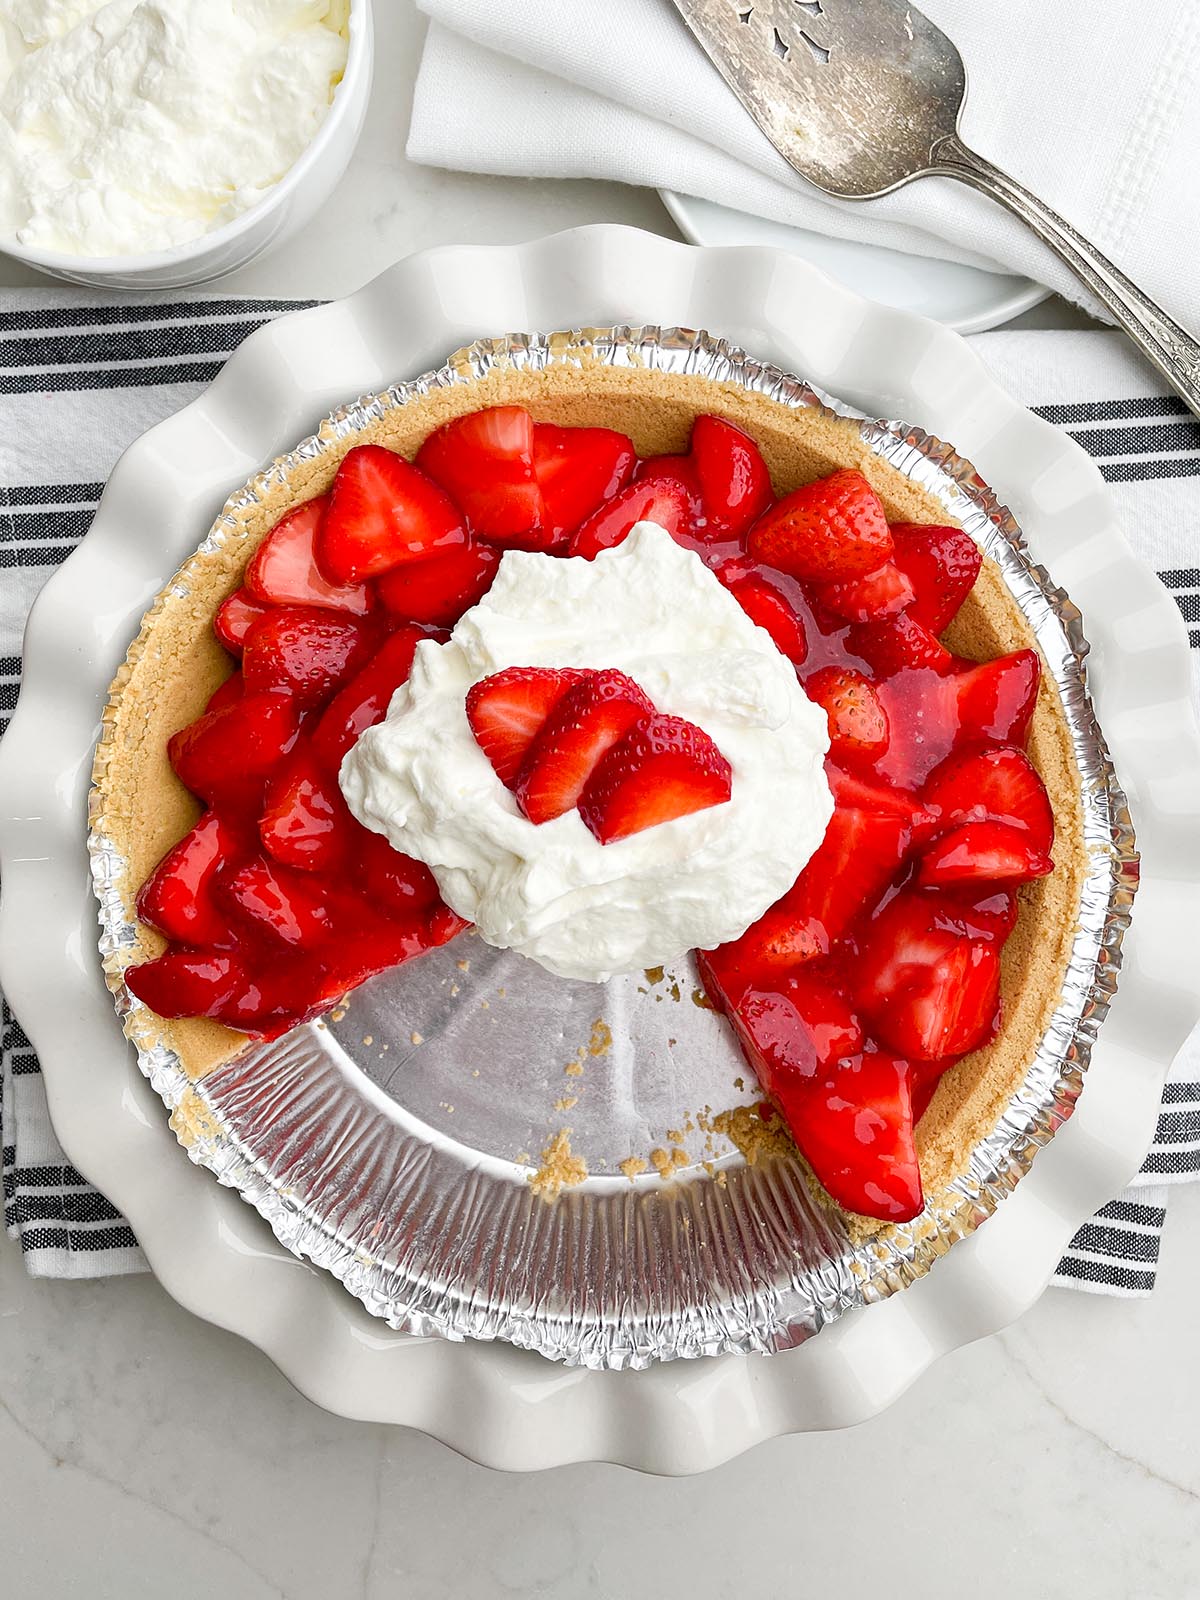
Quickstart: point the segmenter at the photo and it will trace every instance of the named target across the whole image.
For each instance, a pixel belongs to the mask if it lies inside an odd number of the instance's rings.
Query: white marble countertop
[[[947,1358],[887,1414],[848,1433],[779,1440],[698,1480],[651,1480],[608,1466],[577,1467],[523,1478],[493,1473],[416,1434],[345,1422],[304,1401],[258,1351],[182,1312],[149,1277],[75,1284],[30,1281],[10,1243],[0,1241],[0,1594],[18,1599],[155,1600],[369,1597],[619,1597],[638,1587],[710,1599],[829,1592],[847,1596],[1089,1596],[1089,1600],[1181,1600],[1200,1591],[1200,1394],[1194,1356],[1200,1282],[1192,1269],[1200,1226],[1200,1190],[1178,1191],[1171,1204],[1159,1286],[1152,1300],[1129,1302],[1051,1290],[1017,1327]],[[356,160],[339,193],[296,244],[224,281],[230,291],[326,297],[350,291],[403,253],[440,242],[520,239],[590,221],[619,221],[674,234],[655,195],[608,185],[485,179],[408,167],[401,155],[421,26],[405,0],[384,0],[373,112]],[[1051,325],[1078,319],[1059,303],[1021,319]],[[0,284],[40,281],[8,263]]]

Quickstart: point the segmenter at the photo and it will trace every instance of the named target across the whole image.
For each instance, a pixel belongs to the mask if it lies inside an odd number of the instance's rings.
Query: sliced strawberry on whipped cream
[[[655,709],[643,690],[624,673],[611,669],[589,672],[558,699],[528,750],[515,782],[514,791],[523,813],[537,825],[575,809],[586,784],[605,753],[637,723],[652,715]]]
[[[584,675],[580,669],[512,667],[492,675],[473,686],[466,698],[466,715],[475,738],[503,784],[511,789],[534,740],[562,695]]]
[[[732,773],[729,763],[709,735],[692,723],[678,717],[657,713],[640,721],[610,749],[589,778],[579,801],[579,811],[588,829],[605,845],[661,824],[729,801],[732,790]]]

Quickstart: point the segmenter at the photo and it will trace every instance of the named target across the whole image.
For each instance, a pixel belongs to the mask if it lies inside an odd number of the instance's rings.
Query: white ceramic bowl
[[[185,243],[156,252],[106,257],[92,257],[34,248],[0,239],[0,252],[54,277],[99,288],[140,290],[167,289],[205,283],[235,270],[295,235],[333,191],[349,163],[365,119],[372,78],[373,54],[372,0],[351,0],[347,62],[330,107],[315,136],[281,180],[256,204],[220,228]]]
[[[0,750],[0,980],[41,1058],[54,1124],[69,1157],[129,1218],[161,1283],[188,1309],[255,1342],[312,1399],[347,1416],[416,1426],[489,1465],[529,1469],[604,1458],[659,1472],[699,1471],[776,1434],[851,1424],[885,1407],[942,1354],[1000,1328],[1033,1304],[1077,1227],[1132,1177],[1153,1134],[1166,1067],[1198,1017],[1193,911],[1200,877],[1200,747],[1191,714],[1186,632],[1170,596],[1124,545],[1107,485],[1080,447],[1001,391],[962,339],[932,322],[865,301],[796,258],[769,248],[701,249],[606,225],[514,246],[450,247],[402,260],[352,298],[282,317],[249,337],[206,393],[135,443],[114,470],[88,538],[43,589],[29,621],[21,698]],[[434,367],[479,335],[625,321],[709,328],[875,415],[902,416],[954,442],[1013,509],[1032,550],[1082,608],[1092,649],[1089,686],[1137,821],[1143,875],[1115,1004],[1102,1029],[1076,1109],[997,1213],[910,1289],[845,1316],[799,1348],[767,1358],[732,1356],[673,1362],[639,1373],[568,1369],[508,1346],[407,1337],[374,1318],[332,1278],[286,1252],[255,1211],[184,1157],[118,1026],[101,974],[84,838],[91,754],[109,683],[151,598],[196,545],[224,499],[341,402]]]

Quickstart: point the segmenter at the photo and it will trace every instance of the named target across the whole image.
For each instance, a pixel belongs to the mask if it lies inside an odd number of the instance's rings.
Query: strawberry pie
[[[763,1093],[763,1116],[785,1126],[826,1196],[872,1225],[907,1222],[958,1173],[1019,1084],[1061,993],[1083,868],[1078,786],[1067,726],[1026,622],[995,568],[936,501],[868,450],[855,423],[702,378],[604,366],[576,350],[540,371],[493,371],[386,409],[328,451],[263,480],[229,537],[208,542],[155,603],[115,685],[96,774],[137,938],[121,978],[139,1002],[126,1023],[140,1042],[168,1045],[192,1076],[320,1015],[361,982],[452,940],[467,928],[566,979],[594,981],[695,953],[706,1000],[725,1016]]]

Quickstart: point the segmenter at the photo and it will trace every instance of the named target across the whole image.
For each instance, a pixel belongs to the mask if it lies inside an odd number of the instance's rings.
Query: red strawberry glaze
[[[816,1175],[842,1206],[890,1222],[914,1217],[923,1204],[912,1130],[946,1068],[1000,1027],[999,954],[1017,919],[1016,886],[1052,869],[1053,817],[1043,783],[1022,749],[1039,689],[1040,661],[1032,650],[977,665],[953,656],[938,638],[974,585],[979,552],[958,528],[890,526],[863,476],[844,470],[776,500],[755,441],[721,417],[698,418],[687,453],[638,462],[624,434],[536,423],[518,406],[466,415],[429,438],[413,465],[376,445],[349,451],[329,496],[296,509],[269,533],[240,588],[217,610],[215,633],[243,665],[169,748],[178,776],[209,808],[141,888],[138,913],[170,941],[165,955],[128,972],[129,988],[163,1016],[205,1015],[265,1039],[319,1014],[356,983],[453,938],[466,924],[443,904],[431,873],[354,820],[336,784],[341,758],[408,676],[417,642],[454,623],[488,589],[505,546],[595,558],[648,516],[705,563],[790,661],[831,722],[830,785],[836,806],[823,842],[792,888],[736,941],[699,956],[702,977]],[[467,715],[499,775],[538,821],[576,805],[601,842],[728,797],[729,767],[703,731],[658,713],[622,675],[513,668],[474,688]]]

